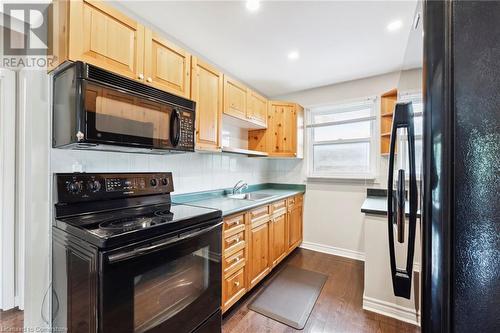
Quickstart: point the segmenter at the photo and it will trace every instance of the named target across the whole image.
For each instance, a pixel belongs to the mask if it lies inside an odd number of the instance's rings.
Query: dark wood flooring
[[[348,259],[340,257],[302,249],[298,248],[276,269],[288,264],[328,275],[328,279],[303,330],[299,331],[261,315],[248,309],[248,305],[256,295],[258,291],[271,281],[269,276],[223,316],[223,333],[252,333],[311,332],[320,333],[347,332],[351,333],[358,332],[396,332],[400,333],[421,332],[419,327],[368,311],[362,309],[363,284],[364,274],[363,262]],[[276,270],[271,274],[276,274]]]
[[[23,311],[19,310],[16,308],[6,311],[0,311],[0,332],[22,332],[23,326]]]
[[[273,333],[308,332],[323,333],[344,332],[353,333],[360,332],[407,333],[420,332],[420,328],[394,319],[363,310],[362,303],[364,270],[362,262],[302,249],[297,249],[269,276],[230,310],[223,318],[223,333]],[[259,290],[269,283],[270,279],[282,266],[288,264],[319,272],[328,275],[328,279],[308,320],[304,330],[298,331],[250,310],[247,306],[255,296]],[[18,309],[6,311],[0,311],[0,331],[19,331],[23,326],[23,312]]]

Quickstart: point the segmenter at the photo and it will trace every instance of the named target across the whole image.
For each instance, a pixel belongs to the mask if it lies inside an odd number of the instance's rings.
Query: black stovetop
[[[158,204],[152,205],[112,210],[72,216],[56,219],[56,226],[80,237],[99,247],[113,247],[119,245],[128,244],[147,239],[160,235],[181,231],[187,228],[192,228],[215,219],[221,219],[222,214],[220,210],[182,204]]]

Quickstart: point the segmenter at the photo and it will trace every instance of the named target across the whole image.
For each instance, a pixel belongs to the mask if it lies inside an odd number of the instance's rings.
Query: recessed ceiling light
[[[401,20],[394,20],[396,21],[390,22],[387,26],[387,30],[390,31],[395,31],[401,28],[402,26],[403,25]]]
[[[247,0],[246,3],[246,7],[249,11],[253,12],[257,11],[260,7],[260,0]]]
[[[291,60],[297,60],[300,56],[299,52],[295,50],[293,51],[291,51],[288,55],[288,59]]]

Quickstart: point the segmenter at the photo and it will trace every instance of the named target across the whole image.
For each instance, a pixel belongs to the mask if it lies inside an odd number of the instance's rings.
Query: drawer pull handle
[[[239,281],[235,281],[234,284],[236,287],[239,287],[240,283]]]
[[[237,220],[232,222],[228,225],[230,226],[239,225],[240,224],[240,220]]]
[[[233,260],[233,262],[238,262],[242,259],[239,257],[235,257]]]
[[[236,243],[240,242],[240,238],[238,237],[234,238],[230,243]]]

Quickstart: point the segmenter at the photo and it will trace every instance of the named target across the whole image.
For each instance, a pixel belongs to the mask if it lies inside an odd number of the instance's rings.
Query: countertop
[[[223,216],[226,216],[251,209],[257,207],[285,198],[299,194],[305,193],[305,185],[293,184],[281,184],[268,183],[264,184],[252,185],[242,193],[260,193],[273,195],[271,197],[255,201],[236,199],[226,197],[227,194],[230,193],[231,189],[222,189],[218,190],[192,193],[176,195],[172,196],[172,202],[192,205],[222,210]]]
[[[387,216],[387,198],[386,196],[387,190],[369,189],[367,191],[367,196],[361,207],[361,211],[362,213],[378,215],[382,215]],[[409,204],[406,200],[405,209],[405,213],[406,217],[409,217]],[[417,210],[417,217],[420,218],[420,210]]]

